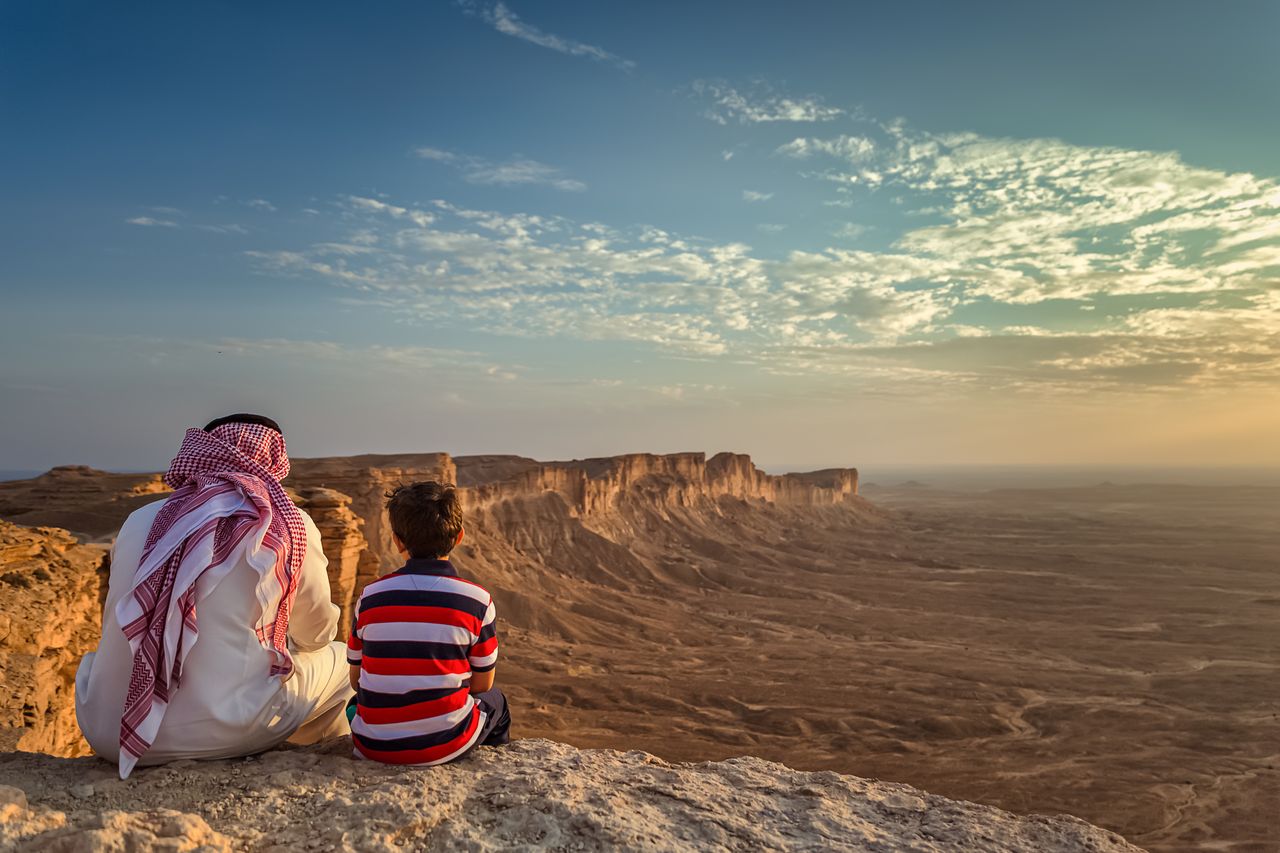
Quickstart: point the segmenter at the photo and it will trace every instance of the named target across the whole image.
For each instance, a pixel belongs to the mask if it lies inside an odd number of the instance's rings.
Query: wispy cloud
[[[870,158],[876,151],[876,145],[869,137],[842,135],[828,139],[820,139],[798,138],[779,147],[777,153],[800,159],[807,158],[816,154],[824,154],[845,159],[851,162],[859,162]]]
[[[635,63],[596,46],[546,32],[522,20],[502,2],[485,2],[481,0],[462,0],[459,4],[464,10],[479,17],[499,32],[566,55],[584,57],[612,65],[626,72],[635,69]]]
[[[577,192],[585,190],[587,186],[584,182],[565,176],[561,169],[532,159],[518,157],[507,161],[497,162],[474,156],[460,154],[432,147],[421,147],[414,150],[416,157],[447,164],[461,170],[464,179],[472,184],[506,186],[533,185],[549,186],[564,191]]]
[[[233,224],[198,224],[191,226],[196,229],[213,233],[243,235],[248,233],[248,229],[241,225],[232,223]]]
[[[184,217],[181,222],[174,219],[162,219],[144,215],[128,218],[124,221],[128,224],[145,227],[155,227],[173,229],[187,229],[214,233],[243,235],[248,233],[247,229],[241,225],[232,223],[222,224],[194,223],[185,218],[186,214],[179,209],[171,207],[150,207],[151,211],[177,217]]]
[[[760,202],[769,200],[774,196],[774,192],[763,192],[751,190],[743,190],[742,195],[743,200],[747,202]]]
[[[819,122],[832,120],[846,114],[845,110],[827,105],[816,95],[790,96],[779,93],[769,84],[759,81],[750,85],[746,91],[741,91],[720,80],[695,80],[689,87],[696,97],[709,103],[702,115],[724,126],[732,122],[747,124],[771,122]]]
[[[265,199],[260,198],[256,198],[245,202],[246,205],[253,208],[270,212],[276,212],[277,208],[272,203]]]

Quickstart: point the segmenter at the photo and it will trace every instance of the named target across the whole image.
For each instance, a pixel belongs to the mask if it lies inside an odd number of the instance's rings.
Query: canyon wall
[[[561,495],[574,513],[586,518],[616,509],[626,497],[639,494],[656,505],[689,507],[700,499],[736,498],[741,500],[800,505],[833,505],[858,495],[857,469],[835,469],[803,474],[769,475],[757,469],[747,454],[719,453],[709,459],[701,452],[661,455],[637,454],[563,462],[539,463],[514,457],[460,457],[455,461],[469,509],[479,509],[503,500],[529,498],[551,491]]]

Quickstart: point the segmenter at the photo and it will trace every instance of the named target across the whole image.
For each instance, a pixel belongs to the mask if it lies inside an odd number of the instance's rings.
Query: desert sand
[[[937,795],[986,803],[1017,813],[1073,814],[1155,851],[1280,849],[1280,798],[1280,631],[1280,488],[1131,486],[955,493],[926,488],[875,488],[858,495],[856,472],[838,470],[770,479],[741,456],[636,456],[565,463],[424,454],[298,461],[289,483],[324,531],[336,602],[348,604],[365,580],[396,564],[379,510],[382,490],[398,480],[441,475],[464,486],[470,535],[455,557],[459,568],[494,591],[502,621],[500,679],[516,711],[513,733],[587,747],[646,751],[669,761],[709,761],[752,755],[807,771],[831,771],[907,783]],[[88,542],[106,541],[127,511],[158,497],[156,477],[63,469],[30,481],[0,485],[0,519],[69,528]],[[77,755],[77,744],[59,741],[57,697],[5,725],[49,731],[44,748]],[[75,654],[46,648],[36,656]],[[32,735],[21,748],[41,749]]]

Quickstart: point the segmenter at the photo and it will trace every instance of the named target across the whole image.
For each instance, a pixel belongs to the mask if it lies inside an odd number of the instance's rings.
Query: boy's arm
[[[481,693],[492,689],[495,679],[496,670],[492,669],[485,672],[473,672],[470,681],[469,692],[472,694]]]
[[[360,613],[363,598],[363,594],[353,609],[351,630],[347,640],[347,661],[349,665],[349,682],[352,689],[357,691],[362,664],[362,639],[359,634],[360,627],[359,623]]]
[[[469,692],[473,694],[483,692],[492,688],[495,678],[495,670],[498,654],[498,639],[496,633],[496,610],[491,598],[476,641],[472,646],[468,656],[471,672]]]

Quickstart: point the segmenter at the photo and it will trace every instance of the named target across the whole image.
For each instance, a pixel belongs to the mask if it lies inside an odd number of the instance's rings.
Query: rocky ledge
[[[493,849],[536,848],[591,850],[776,849],[910,851],[1137,851],[1119,836],[1069,816],[1018,816],[995,808],[933,796],[910,787],[827,772],[799,772],[756,758],[674,766],[644,753],[580,749],[546,740],[526,739],[500,750],[485,748],[456,765],[427,769],[400,769],[350,760],[345,740],[315,747],[274,751],[254,758],[212,762],[184,762],[137,771],[129,781],[119,781],[112,767],[94,758],[64,759],[29,753],[0,754],[0,848],[57,851],[141,851]]]

